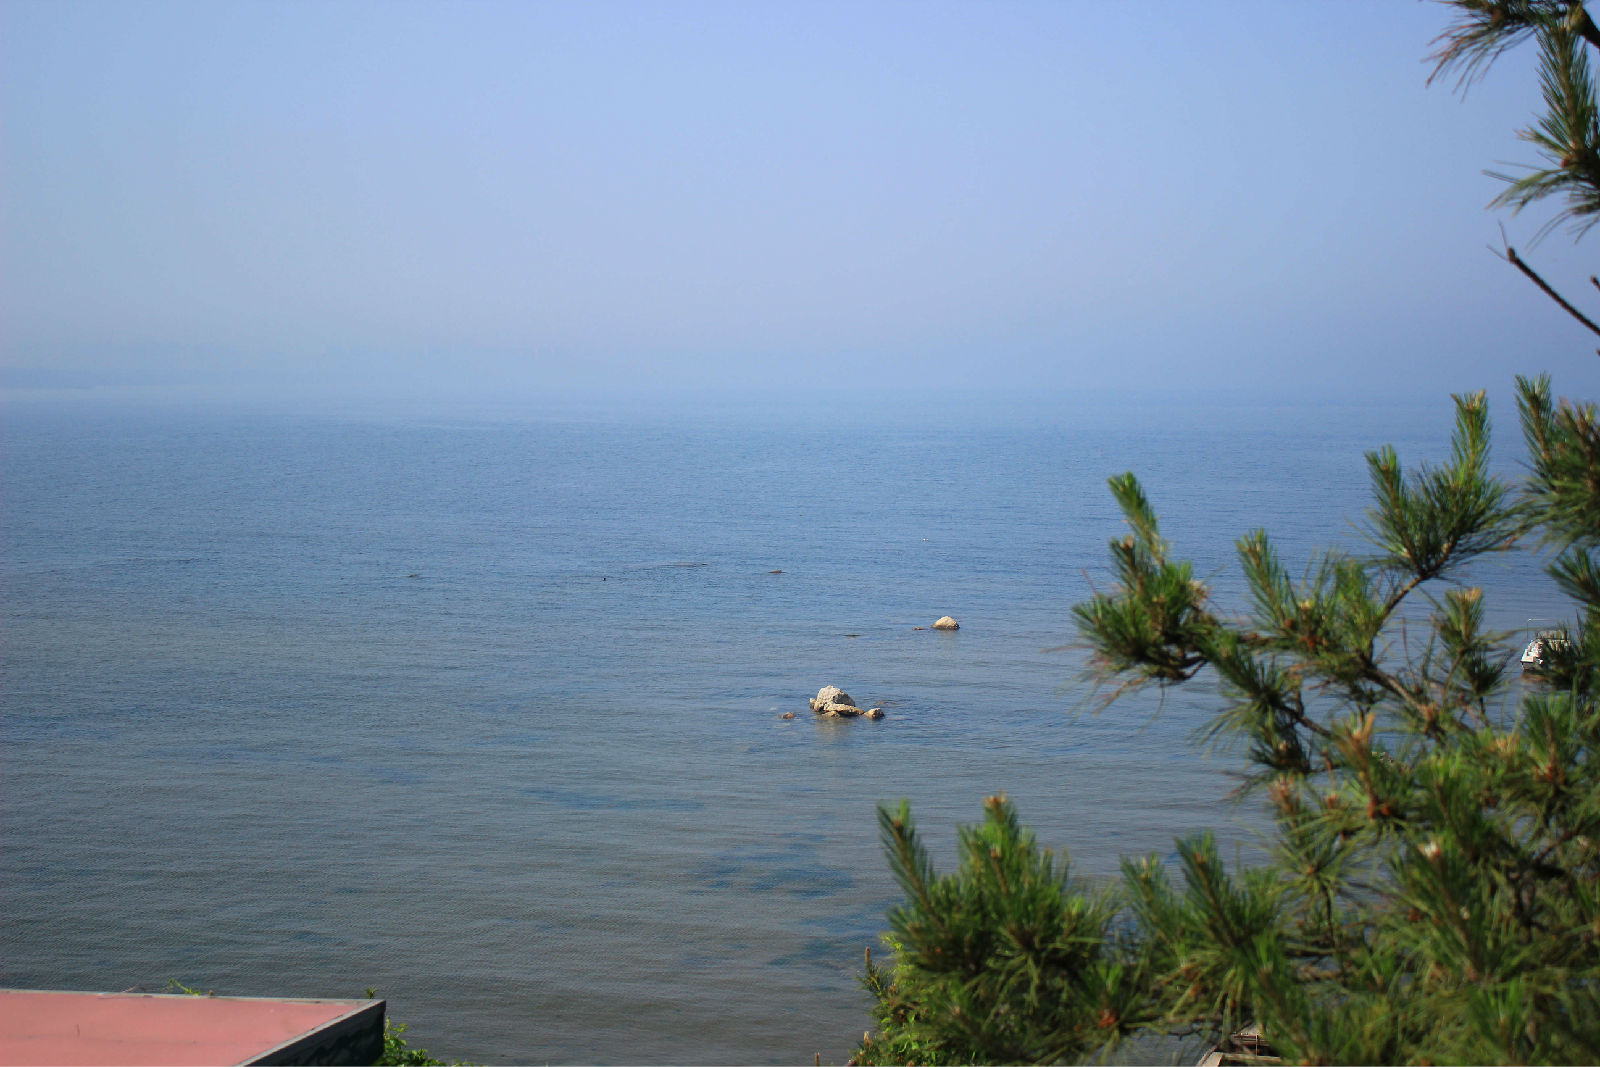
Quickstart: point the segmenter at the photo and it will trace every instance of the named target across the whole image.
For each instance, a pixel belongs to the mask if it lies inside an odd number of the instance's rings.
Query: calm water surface
[[[869,1020],[854,976],[896,894],[876,841],[875,804],[909,796],[942,864],[951,862],[954,824],[978,819],[983,796],[1005,790],[1049,846],[1068,846],[1079,871],[1110,875],[1122,853],[1171,853],[1173,835],[1217,825],[1231,842],[1251,841],[1256,813],[1226,804],[1232,758],[1200,754],[1186,739],[1209,711],[1203,695],[1143,696],[1091,715],[1073,639],[1068,607],[1107,582],[1105,542],[1121,530],[1104,478],[1127,468],[1140,472],[1175,546],[1238,605],[1232,539],[1258,524],[1270,528],[1297,569],[1313,546],[1357,543],[1366,449],[1393,441],[1407,460],[1443,457],[1448,410],[1297,407],[1192,410],[1082,403],[1018,413],[947,410],[934,425],[895,413],[823,427],[785,413],[683,424],[652,414],[360,418],[14,402],[6,411],[3,463],[3,672],[0,676],[0,985],[158,991],[169,979],[237,995],[354,996],[373,985],[434,1054],[487,1062],[841,1062]],[[1502,627],[1557,612],[1549,587],[1526,558],[1479,568]],[[885,721],[817,722],[803,702],[825,683],[889,710]],[[957,634],[913,630],[948,612],[962,621]],[[1515,441],[1502,432],[1500,467],[1515,470]]]

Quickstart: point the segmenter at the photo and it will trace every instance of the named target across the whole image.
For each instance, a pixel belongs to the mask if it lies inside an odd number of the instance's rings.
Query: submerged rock
[[[959,629],[959,624],[953,617],[945,616],[937,620],[933,625],[933,629],[954,631]]]
[[[854,717],[863,714],[863,709],[852,704],[830,702],[821,705],[815,709],[818,713],[840,717]]]

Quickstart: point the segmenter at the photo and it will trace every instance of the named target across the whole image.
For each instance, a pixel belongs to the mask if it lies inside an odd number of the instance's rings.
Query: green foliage
[[[891,943],[897,946],[895,976],[889,982],[869,963],[865,984],[878,996],[880,1017],[890,1041],[867,1056],[914,1054],[919,1062],[1049,1062],[1066,1056],[1082,1043],[1079,1034],[1128,1029],[1140,1021],[1129,1013],[1140,994],[1140,977],[1117,962],[1116,905],[1109,894],[1092,892],[1069,879],[1066,860],[1038,850],[1031,832],[1021,827],[1009,802],[996,796],[986,804],[986,822],[960,831],[961,865],[952,876],[936,878],[904,802],[897,811],[880,810],[880,825],[892,868],[907,893],[907,903],[890,911]]]
[[[861,1046],[853,1062],[865,1064],[920,1064],[929,1067],[975,1063],[972,1054],[965,1054],[942,1036],[936,1027],[929,1027],[925,1036],[920,1007],[907,992],[917,975],[905,960],[903,946],[890,932],[880,938],[897,960],[890,974],[873,964],[871,948],[866,950],[865,970],[860,980],[864,988],[873,995],[878,1034],[864,1033]]]
[[[1172,563],[1167,559],[1167,545],[1159,536],[1157,520],[1141,488],[1131,473],[1110,480],[1110,486],[1132,533],[1110,543],[1113,565],[1121,587],[1140,591],[1137,597],[1098,596],[1073,609],[1081,627],[1097,634],[1097,650],[1107,661],[1140,678],[1166,682],[1186,680],[1201,663],[1200,646],[1209,634],[1209,622],[1201,609],[1208,589],[1194,578],[1188,562]]]
[[[1314,1063],[1593,1062],[1600,1059],[1600,420],[1594,405],[1552,400],[1548,379],[1517,379],[1529,474],[1515,487],[1489,474],[1489,420],[1483,394],[1457,397],[1454,443],[1445,463],[1405,471],[1392,447],[1370,453],[1369,556],[1325,553],[1295,581],[1263,530],[1246,534],[1236,545],[1250,600],[1242,617],[1222,612],[1188,562],[1173,558],[1151,505],[1131,472],[1109,480],[1129,532],[1109,545],[1116,586],[1073,609],[1096,678],[1113,693],[1186,684],[1204,671],[1215,679],[1222,703],[1205,733],[1245,753],[1245,794],[1265,798],[1276,827],[1267,860],[1229,870],[1209,834],[1179,841],[1176,873],[1151,858],[1124,861],[1120,883],[1095,889],[1068,877],[1066,860],[1041,850],[1002,796],[988,800],[983,824],[961,831],[959,868],[937,875],[915,831],[907,804],[879,810],[885,848],[906,900],[890,913],[893,970],[866,967],[879,1028],[857,1049],[857,1063],[1053,1062],[1107,1057],[1131,1040],[1160,1035],[1220,1042],[1253,1024],[1283,1060]],[[1578,0],[1447,0],[1459,15],[1433,58],[1469,79],[1518,40],[1538,40],[1547,116],[1525,136],[1552,165],[1513,182],[1499,202],[1519,208],[1551,194],[1566,194],[1562,218],[1582,229],[1600,220],[1600,117],[1584,46],[1600,47],[1600,32]],[[1473,559],[1537,543],[1553,556],[1548,571],[1576,613],[1547,647],[1544,671],[1513,700],[1506,664],[1515,651],[1486,629],[1482,591],[1460,583]]]
[[[1589,1062],[1600,1054],[1600,708],[1593,693],[1600,668],[1598,632],[1600,459],[1593,408],[1551,404],[1543,381],[1521,383],[1531,474],[1520,496],[1488,473],[1488,424],[1482,396],[1458,398],[1455,443],[1448,462],[1405,474],[1391,449],[1372,453],[1374,555],[1361,561],[1330,553],[1296,583],[1261,531],[1238,542],[1252,608],[1242,619],[1220,614],[1186,563],[1171,561],[1149,504],[1130,474],[1110,481],[1132,532],[1111,546],[1119,585],[1076,610],[1097,673],[1120,689],[1179,684],[1212,667],[1224,702],[1208,731],[1245,749],[1247,788],[1266,796],[1277,827],[1269,862],[1229,871],[1209,835],[1180,841],[1177,879],[1153,858],[1125,862],[1120,885],[1095,889],[1068,878],[1066,860],[1040,850],[1005,798],[990,798],[983,824],[960,831],[960,866],[944,877],[934,872],[905,805],[879,811],[885,848],[906,900],[889,914],[897,961],[890,976],[869,965],[866,984],[877,1000],[878,1030],[858,1049],[858,1063],[1054,1062],[1106,1055],[1137,1034],[1198,1035],[1215,1042],[1254,1022],[1282,1057],[1305,1062]],[[1395,654],[1401,604],[1454,577],[1471,558],[1511,548],[1519,536],[1540,536],[1559,550],[1551,570],[1580,613],[1543,685],[1514,706],[1506,695],[1508,650],[1485,632],[1481,591],[1452,585],[1430,600],[1430,641]]]
[[[448,1064],[444,1061],[432,1058],[426,1049],[409,1047],[403,1035],[409,1030],[406,1024],[394,1022],[386,1017],[384,1022],[383,1049],[381,1057],[375,1061],[374,1067],[462,1067],[462,1061],[454,1061]],[[366,999],[371,1000],[376,999],[376,987],[368,987],[365,991]]]
[[[167,993],[201,997],[216,997],[215,991],[209,990],[202,990],[184,985],[175,978],[169,978],[165,988]]]
[[[444,1061],[432,1058],[426,1049],[409,1047],[403,1036],[407,1030],[407,1024],[398,1024],[386,1019],[384,1028],[382,1057],[375,1062],[375,1067],[450,1067]]]

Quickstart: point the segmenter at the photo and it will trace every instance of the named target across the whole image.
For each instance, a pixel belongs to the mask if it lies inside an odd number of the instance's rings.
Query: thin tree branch
[[[1570,304],[1521,259],[1508,243],[1504,249],[1503,257],[1533,282],[1554,301],[1593,333],[1600,337],[1600,327]]]
[[[1306,728],[1311,732],[1325,739],[1331,738],[1331,734],[1329,730],[1307,716],[1304,710],[1303,703],[1297,693],[1294,708],[1284,704],[1283,708],[1290,716],[1293,723]]]
[[[1585,41],[1592,46],[1600,50],[1600,30],[1592,20],[1586,9],[1580,5],[1577,10],[1577,17],[1574,28]]]
[[[1433,576],[1413,575],[1406,583],[1395,590],[1384,604],[1381,613],[1381,621],[1385,624],[1401,602],[1415,589]],[[1455,541],[1453,537],[1445,547],[1443,555],[1446,560],[1454,547]]]

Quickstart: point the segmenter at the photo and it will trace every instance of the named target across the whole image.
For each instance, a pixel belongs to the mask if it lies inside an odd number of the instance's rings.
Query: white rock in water
[[[959,629],[959,624],[955,619],[949,616],[944,616],[937,620],[933,625],[933,629],[944,630],[955,630]]]
[[[881,708],[873,708],[868,710],[864,713],[866,718],[875,720],[884,718],[884,713]]]
[[[811,710],[820,712],[825,710],[825,705],[832,704],[854,706],[854,702],[850,696],[836,686],[825,686],[819,692],[815,698],[810,701]]]

